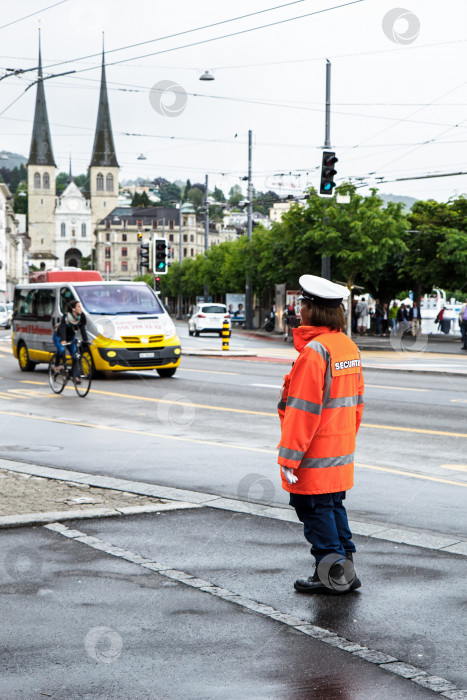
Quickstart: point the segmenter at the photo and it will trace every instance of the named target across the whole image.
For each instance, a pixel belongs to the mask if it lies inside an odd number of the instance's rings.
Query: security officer
[[[363,376],[358,348],[343,331],[345,323],[342,301],[349,296],[349,289],[314,275],[303,275],[299,281],[302,289],[300,317],[301,325],[293,331],[294,346],[300,354],[285,378],[278,407],[281,424],[281,434],[278,462],[281,466],[283,488],[290,493],[290,502],[304,526],[305,537],[312,544],[311,551],[316,563],[314,574],[307,579],[298,579],[293,586],[301,593],[345,593],[361,586],[353,567],[353,554],[356,550],[349,527],[346,510],[343,503],[346,491],[353,486],[354,456],[355,442],[363,411]]]

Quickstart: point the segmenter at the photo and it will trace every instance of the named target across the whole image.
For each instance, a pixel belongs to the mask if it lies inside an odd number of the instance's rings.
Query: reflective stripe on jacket
[[[295,484],[289,485],[282,474],[282,486],[286,491],[302,494],[318,494],[345,491],[353,487],[353,476],[355,441],[363,410],[363,376],[358,348],[348,336],[341,332],[333,331],[326,327],[302,326],[294,330],[294,345],[300,353],[289,374],[284,379],[278,407],[282,430],[279,451],[278,464],[294,469],[298,480]]]

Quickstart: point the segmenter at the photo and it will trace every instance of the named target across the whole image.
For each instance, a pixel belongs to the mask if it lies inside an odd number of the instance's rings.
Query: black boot
[[[329,569],[329,581],[327,584],[323,583],[319,577],[318,571],[318,567],[315,568],[314,574],[306,579],[302,578],[296,580],[294,584],[295,591],[303,593],[321,593],[331,595],[341,595],[347,593],[360,587],[361,583],[356,574],[350,583],[345,575],[344,567],[338,561]],[[345,556],[353,562],[352,552],[347,552]]]

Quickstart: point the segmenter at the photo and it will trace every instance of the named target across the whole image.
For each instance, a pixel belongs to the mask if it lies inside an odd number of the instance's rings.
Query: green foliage
[[[8,185],[11,194],[15,194],[20,183],[25,182],[27,183],[27,170],[25,166],[21,164],[20,168],[16,167],[11,170],[4,168],[0,168],[1,181]]]
[[[14,212],[18,214],[28,214],[28,191],[27,182],[21,182],[18,186],[13,198],[13,204]]]
[[[218,202],[226,202],[226,199],[224,194],[222,190],[215,186],[213,194],[213,198]]]
[[[204,198],[204,194],[202,190],[195,186],[188,191],[187,196],[188,200],[192,203],[197,210],[202,206]]]
[[[152,206],[152,203],[149,198],[147,193],[144,190],[141,194],[136,191],[132,199],[131,206],[137,208],[141,207],[144,208]]]
[[[255,193],[252,204],[253,211],[261,213],[265,215],[269,215],[269,211],[273,206],[275,201],[278,201],[280,198],[278,194],[272,191],[265,192],[267,193],[259,192]]]
[[[178,202],[181,198],[182,192],[180,187],[174,183],[166,183],[162,184],[159,188],[158,192],[160,199],[160,206],[166,206],[174,204],[174,202]]]
[[[56,177],[56,196],[60,196],[66,188],[67,187],[69,175],[65,172],[60,172]]]
[[[244,198],[241,187],[239,185],[235,185],[231,187],[229,193],[229,197],[228,201],[231,206],[235,206],[240,203]]]

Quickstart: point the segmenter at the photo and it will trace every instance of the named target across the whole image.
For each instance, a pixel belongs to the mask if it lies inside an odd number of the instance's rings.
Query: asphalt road
[[[292,349],[253,339],[234,338],[233,347],[260,348],[263,358],[228,359],[184,356],[178,373],[171,379],[160,379],[155,372],[118,374],[95,382],[87,399],[79,399],[70,386],[61,396],[54,396],[48,386],[45,365],[39,365],[33,373],[21,373],[5,342],[0,342],[2,412],[0,416],[3,438],[0,450],[1,457],[203,491],[260,502],[287,505],[287,494],[281,490],[276,458],[279,426],[276,410],[278,391],[290,362],[276,362],[281,352],[293,357]],[[367,370],[364,418],[356,450],[356,486],[348,495],[348,507],[353,519],[375,521],[465,537],[465,509],[456,508],[467,484],[467,405],[466,401],[467,377]],[[204,348],[220,343],[217,337],[181,338],[184,346]]]
[[[93,537],[90,546],[39,526],[2,531],[3,564],[0,568],[0,662],[2,666],[0,698],[83,698],[236,700],[242,698],[289,700],[408,700],[440,696],[373,663],[298,632],[294,627],[272,619],[183,583],[184,571],[247,600],[257,601],[336,634],[368,649],[382,652],[434,675],[464,688],[462,605],[462,583],[466,557],[358,535],[356,564],[363,588],[343,597],[306,597],[293,593],[293,578],[311,573],[311,560],[299,524],[232,512],[201,508],[155,515],[66,523]],[[114,375],[95,382],[87,398],[78,398],[71,387],[58,397],[49,390],[45,365],[30,373],[21,373],[5,339],[9,332],[0,332],[0,458],[143,481],[287,507],[287,494],[281,490],[276,456],[279,428],[276,407],[279,386],[295,355],[289,346],[246,337],[233,338],[232,346],[258,350],[260,358],[209,358],[184,355],[176,376],[166,380],[151,372]],[[367,369],[364,421],[357,442],[356,486],[347,496],[351,519],[466,537],[464,491],[467,484],[466,378]],[[159,562],[182,575],[176,581],[124,559],[92,547],[103,541]],[[219,338],[182,338],[183,346],[196,349],[219,344]]]

